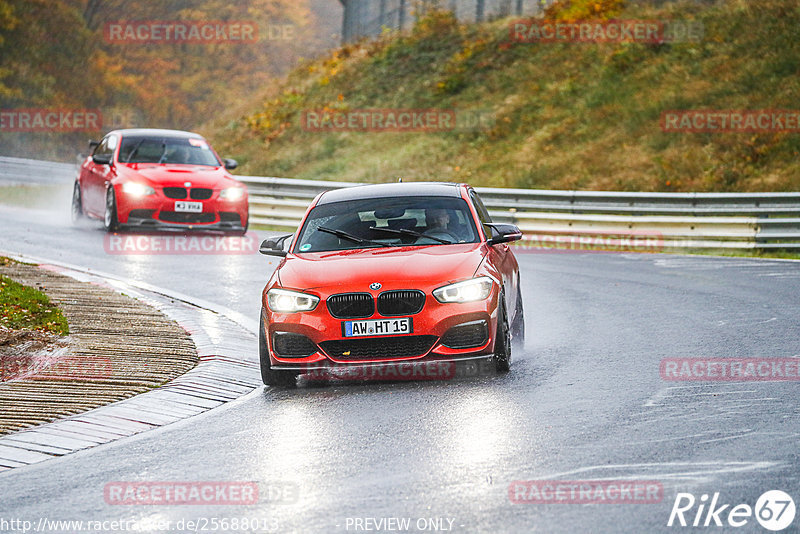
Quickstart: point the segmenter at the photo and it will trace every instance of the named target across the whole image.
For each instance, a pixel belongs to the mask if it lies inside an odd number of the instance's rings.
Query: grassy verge
[[[71,195],[72,185],[14,185],[12,186],[0,186],[0,204],[24,207],[38,209],[52,209],[55,203],[66,205],[64,202],[68,202]]]
[[[779,191],[800,190],[800,136],[796,133],[669,133],[661,130],[662,112],[673,110],[719,109],[726,110],[797,109],[800,9],[794,0],[725,0],[711,5],[694,1],[625,5],[619,0],[572,0],[550,10],[549,18],[595,19],[602,18],[693,21],[705,28],[700,41],[669,44],[605,43],[513,44],[509,37],[509,19],[480,24],[462,24],[442,12],[421,18],[411,32],[344,46],[324,58],[303,64],[281,83],[252,98],[248,112],[208,126],[217,149],[240,160],[242,174],[353,181],[422,180],[466,181],[474,185],[523,188],[646,191]],[[457,112],[490,114],[486,125],[473,130],[416,132],[312,132],[302,126],[303,112],[314,110],[343,111],[376,108],[453,110]]]
[[[770,259],[785,259],[800,260],[800,253],[796,252],[784,251],[777,250],[773,251],[746,249],[743,250],[739,249],[721,250],[717,249],[691,249],[686,251],[670,251],[670,253],[677,254],[705,255],[712,256],[735,257],[757,258]]]
[[[68,323],[58,308],[50,302],[49,298],[43,293],[33,288],[22,285],[0,274],[0,326],[15,330],[38,330],[66,336],[69,332]],[[0,266],[7,265],[13,261],[7,258],[0,257]]]

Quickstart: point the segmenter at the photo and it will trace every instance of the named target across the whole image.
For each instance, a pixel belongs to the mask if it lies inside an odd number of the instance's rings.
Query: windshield
[[[127,136],[123,138],[118,158],[120,163],[152,163],[220,166],[221,164],[205,140],[196,138],[189,138],[145,136]]]
[[[363,199],[319,205],[311,211],[302,228],[294,249],[295,253],[328,251],[391,246],[407,246],[440,245],[459,243],[473,243],[478,241],[478,234],[466,201],[460,198],[445,197],[364,198]]]

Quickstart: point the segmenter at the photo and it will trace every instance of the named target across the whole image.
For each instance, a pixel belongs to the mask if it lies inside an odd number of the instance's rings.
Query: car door
[[[85,208],[94,214],[100,216],[104,213],[105,203],[105,194],[107,186],[113,175],[113,156],[116,145],[117,139],[115,135],[107,135],[95,149],[87,165],[86,171],[84,175],[84,182],[82,191]],[[110,159],[111,163],[98,163],[93,160],[98,157]]]
[[[488,260],[494,265],[501,275],[505,294],[506,307],[509,314],[509,321],[513,320],[513,315],[517,305],[518,264],[508,243],[501,243],[489,246]],[[469,193],[470,199],[478,215],[488,239],[493,235],[493,228],[488,224],[492,222],[488,211],[478,195],[474,190],[470,188]]]

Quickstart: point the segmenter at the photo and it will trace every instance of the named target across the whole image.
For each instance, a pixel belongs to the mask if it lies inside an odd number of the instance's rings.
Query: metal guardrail
[[[537,190],[492,188],[476,188],[496,221],[516,223],[526,234],[522,245],[564,248],[600,248],[610,243],[622,249],[643,250],[714,248],[719,249],[800,249],[800,192],[772,193],[665,193]],[[311,200],[322,191],[360,185],[356,183],[245,176],[236,176],[249,188],[251,223],[294,231]],[[75,165],[17,158],[0,157],[0,184],[70,184],[75,175]]]
[[[0,185],[48,185],[71,184],[75,176],[75,165],[55,162],[0,156]]]
[[[800,192],[778,193],[661,193],[533,190],[492,188],[476,188],[495,221],[516,223],[525,233],[528,244],[564,248],[593,248],[593,241],[600,247],[609,243],[628,243],[631,250],[690,249],[704,248],[727,249],[800,249]],[[238,176],[250,190],[251,222],[289,230],[295,230],[311,199],[325,190],[361,185],[356,183],[318,181],[263,177]],[[636,241],[640,245],[630,245],[630,240]]]

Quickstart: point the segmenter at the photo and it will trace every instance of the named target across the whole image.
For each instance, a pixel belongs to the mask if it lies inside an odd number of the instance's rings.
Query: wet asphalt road
[[[340,532],[395,531],[375,528],[382,518],[410,518],[410,532],[442,527],[454,532],[765,532],[752,517],[743,528],[683,528],[666,526],[677,492],[719,494],[720,503],[753,505],[762,493],[776,488],[788,492],[800,505],[800,386],[799,382],[666,382],[659,377],[659,361],[671,357],[800,357],[800,263],[665,255],[544,252],[519,254],[528,337],[524,350],[515,352],[511,374],[435,382],[354,384],[279,390],[263,388],[221,408],[166,427],[66,457],[0,474],[0,532],[5,520],[157,521],[169,521],[171,529],[145,528],[150,532]],[[99,223],[75,229],[68,224],[67,204],[57,199],[48,213],[0,206],[0,249],[76,264],[185,293],[257,318],[260,291],[275,265],[262,255],[176,256],[131,256],[106,254]],[[259,481],[263,502],[250,506],[114,506],[104,502],[103,486],[112,481]],[[655,504],[512,504],[508,489],[513,480],[648,480],[663,484],[663,501]],[[214,528],[213,518],[260,520],[259,529]],[[293,487],[295,496],[270,503],[267,488]],[[193,529],[186,528],[187,520],[201,520]],[[785,532],[798,531],[800,517]]]

